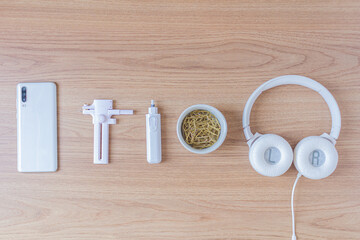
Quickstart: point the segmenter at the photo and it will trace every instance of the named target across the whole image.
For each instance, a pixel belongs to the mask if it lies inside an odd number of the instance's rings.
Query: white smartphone
[[[17,86],[17,96],[16,100],[17,112],[17,168],[19,172],[53,172],[57,170],[57,100],[56,87],[55,83],[49,82],[44,82],[40,83],[19,83]]]

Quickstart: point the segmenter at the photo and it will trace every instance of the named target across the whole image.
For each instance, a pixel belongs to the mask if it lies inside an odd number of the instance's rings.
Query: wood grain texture
[[[317,80],[330,90],[338,101],[342,114],[343,126],[337,146],[340,156],[338,168],[332,176],[319,182],[301,178],[295,196],[298,239],[360,239],[360,124],[360,2],[355,0],[334,1],[80,1],[0,1],[0,160],[0,239],[155,239],[219,240],[224,239],[291,239],[290,192],[297,171],[293,167],[280,178],[263,178],[251,168],[248,159],[248,150],[241,128],[242,111],[247,99],[254,89],[268,79],[285,74],[301,74]],[[16,172],[16,126],[15,89],[17,82],[52,81],[58,85],[59,171],[51,174],[22,174]],[[287,86],[268,91],[259,98],[252,113],[253,129],[263,133],[276,133],[286,138],[293,147],[304,137],[329,131],[331,125],[327,107],[317,94],[301,87]],[[224,144],[215,152],[202,156],[190,153],[181,146],[176,135],[176,120],[185,107],[199,103],[209,104],[219,109],[228,121],[229,132]],[[135,116],[118,116],[118,124],[110,127],[110,164],[106,166],[92,165],[92,129],[91,118],[81,114],[81,106],[96,98],[114,99],[116,108],[135,110]],[[145,129],[145,116],[150,99],[156,99],[162,115],[163,164],[149,166],[146,162]]]

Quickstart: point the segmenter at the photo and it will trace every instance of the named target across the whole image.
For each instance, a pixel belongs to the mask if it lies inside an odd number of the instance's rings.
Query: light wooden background
[[[285,74],[301,74],[317,80],[330,90],[338,101],[342,114],[343,126],[337,146],[340,158],[338,168],[332,176],[319,182],[301,178],[295,196],[298,239],[360,239],[360,69],[359,65],[360,45],[360,2],[356,0],[344,1],[184,1],[63,1],[0,1],[0,239],[138,239],[155,240],[184,239],[193,240],[248,239],[291,239],[290,192],[296,173],[294,166],[280,178],[267,178],[259,175],[251,167],[248,160],[248,150],[241,128],[242,111],[247,99],[254,89],[268,79]],[[47,174],[24,174],[16,172],[16,126],[15,89],[17,82],[52,81],[58,84],[59,172]],[[304,137],[330,131],[329,112],[321,97],[309,90],[300,87],[286,86],[266,92],[256,103],[252,116],[253,129],[263,133],[276,133],[286,138],[293,146]],[[229,131],[223,146],[213,153],[200,156],[189,152],[182,147],[176,136],[176,124],[178,116],[188,106],[200,103],[209,104],[222,111],[228,121]],[[81,106],[97,98],[114,99],[116,109],[135,109],[135,116],[119,116],[117,125],[111,126],[110,165],[97,166],[92,163],[93,145],[93,129],[91,117],[81,114]],[[162,115],[163,164],[149,166],[146,161],[145,130],[145,115],[151,99],[155,99]]]

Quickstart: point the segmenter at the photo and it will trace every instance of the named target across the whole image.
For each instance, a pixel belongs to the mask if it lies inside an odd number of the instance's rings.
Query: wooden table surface
[[[248,97],[263,82],[277,76],[288,74],[304,75],[319,81],[333,93],[341,109],[343,125],[337,145],[339,164],[334,174],[323,180],[317,181],[301,178],[296,191],[295,204],[298,239],[360,239],[360,66],[360,2],[356,0],[344,1],[183,1],[0,1],[0,154],[0,239],[135,239],[158,240],[181,239],[194,240],[247,239],[291,239],[290,193],[297,172],[293,166],[282,177],[270,178],[261,176],[252,169],[248,160],[248,149],[242,130],[242,111]],[[16,125],[15,90],[17,82],[56,81],[58,88],[58,100],[59,170],[55,173],[18,173],[16,169]],[[266,92],[256,101],[251,120],[253,129],[262,133],[276,133],[287,139],[293,147],[304,137],[328,132],[331,124],[329,111],[320,96],[310,90],[295,86],[284,86]],[[205,155],[196,155],[183,148],[176,136],[176,122],[182,111],[189,106],[198,103],[208,104],[218,108],[227,119],[229,130],[224,144],[215,152]],[[84,103],[91,103],[96,98],[114,99],[116,109],[134,109],[135,116],[118,116],[118,124],[110,126],[110,165],[93,165],[93,127],[91,117],[80,112]],[[151,99],[155,99],[162,117],[163,162],[157,166],[146,163],[145,118]]]

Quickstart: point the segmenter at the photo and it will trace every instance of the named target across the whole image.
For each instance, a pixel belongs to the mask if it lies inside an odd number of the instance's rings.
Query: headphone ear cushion
[[[261,136],[253,142],[251,146],[250,145],[249,158],[250,162],[255,171],[256,171],[262,175],[272,177],[279,176],[285,173],[290,167],[293,161],[293,152],[291,147],[287,141],[283,138],[277,135],[273,134],[266,134]]]
[[[337,167],[338,159],[338,154],[334,144],[325,138],[320,136],[311,136],[305,138],[298,143],[295,149],[294,154],[294,163],[297,170],[304,176],[311,179],[320,179],[325,178],[332,174]]]

